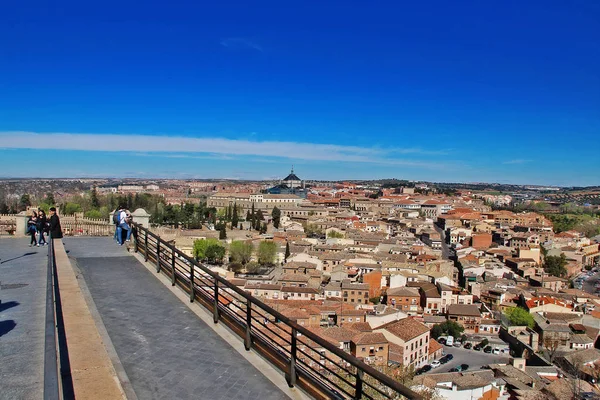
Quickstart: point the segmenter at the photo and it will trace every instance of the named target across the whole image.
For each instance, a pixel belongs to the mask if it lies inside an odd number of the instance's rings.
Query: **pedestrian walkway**
[[[284,399],[286,395],[201,320],[133,256],[127,253],[125,248],[117,246],[110,238],[65,238],[65,247],[80,269],[112,343],[136,394],[139,399]]]
[[[44,345],[47,271],[47,247],[28,247],[29,237],[20,239],[12,238],[0,238],[0,399],[39,399],[43,397]]]

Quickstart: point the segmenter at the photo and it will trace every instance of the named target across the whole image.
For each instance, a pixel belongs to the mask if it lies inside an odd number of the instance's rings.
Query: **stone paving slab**
[[[43,397],[43,378],[45,315],[47,272],[47,247],[28,247],[29,238],[0,238],[0,399],[39,399]]]
[[[68,238],[63,241],[70,256],[74,257],[81,271],[112,342],[137,396],[141,399],[284,399],[288,397],[194,314],[131,255],[127,254],[125,249],[116,245],[110,238]]]

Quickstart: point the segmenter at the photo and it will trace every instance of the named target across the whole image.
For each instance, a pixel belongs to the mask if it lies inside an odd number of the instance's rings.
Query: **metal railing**
[[[215,323],[222,322],[243,339],[246,350],[254,349],[278,369],[284,372],[289,387],[299,386],[316,398],[332,399],[421,399],[422,397],[403,385],[295,322],[253,296],[232,284],[144,227],[134,224],[135,250],[143,254],[146,261],[156,264],[156,273],[163,273],[170,278],[172,286],[178,286],[188,293],[191,302],[198,301],[211,312]]]
[[[44,365],[44,377],[43,396],[44,400],[70,399],[74,399],[74,394],[64,327],[61,298],[58,283],[58,279],[54,246],[54,240],[48,239],[48,248],[47,278],[46,299],[45,334]]]

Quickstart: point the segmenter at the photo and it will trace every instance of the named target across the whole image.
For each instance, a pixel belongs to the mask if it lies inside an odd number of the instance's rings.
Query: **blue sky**
[[[118,176],[264,179],[285,176],[293,163],[303,179],[344,179],[391,178],[462,182],[478,181],[570,185],[600,185],[598,144],[600,125],[600,3],[593,1],[438,1],[418,2],[310,1],[291,3],[276,1],[243,1],[49,2],[34,1],[5,3],[0,17],[0,176]]]

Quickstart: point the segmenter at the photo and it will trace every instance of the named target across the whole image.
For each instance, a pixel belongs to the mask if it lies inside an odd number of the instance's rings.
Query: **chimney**
[[[511,358],[510,362],[515,368],[521,370],[521,371],[525,371],[526,361],[524,358]]]

